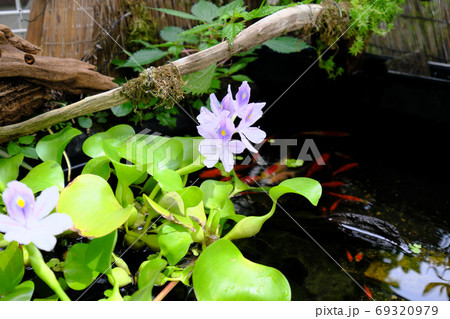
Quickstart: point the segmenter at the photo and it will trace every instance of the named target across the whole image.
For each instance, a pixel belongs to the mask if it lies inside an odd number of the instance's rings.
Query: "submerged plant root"
[[[183,89],[182,91],[183,82],[180,74],[175,65],[169,63],[163,66],[157,68],[151,67],[141,72],[138,77],[129,81],[122,86],[122,93],[135,104],[143,103],[144,104],[149,104],[154,97],[158,97],[159,99],[157,106],[165,105],[165,108],[171,108],[183,98]]]
[[[330,46],[346,32],[349,26],[350,21],[350,17],[349,13],[351,6],[349,1],[342,1],[338,2],[331,0],[326,0],[321,3],[322,8],[323,6],[322,12],[318,20],[318,23],[320,31],[320,39],[325,45]]]

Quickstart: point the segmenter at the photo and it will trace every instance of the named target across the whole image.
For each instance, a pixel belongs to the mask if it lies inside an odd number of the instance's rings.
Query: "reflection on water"
[[[412,255],[396,254],[380,251],[376,257],[370,264],[363,274],[367,277],[376,280],[381,284],[386,284],[390,290],[399,296],[408,300],[423,301],[427,300],[440,301],[449,300],[450,294],[450,271],[449,258],[444,253],[424,252],[420,256]]]

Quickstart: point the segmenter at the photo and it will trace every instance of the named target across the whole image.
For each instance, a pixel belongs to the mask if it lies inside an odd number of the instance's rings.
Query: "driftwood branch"
[[[240,52],[244,52],[263,43],[268,40],[292,31],[298,30],[302,28],[314,26],[316,20],[322,9],[321,5],[299,5],[299,6],[287,8],[258,21],[240,33],[234,40],[232,46],[227,42],[223,42],[215,46],[210,48],[175,61],[171,64],[176,67],[181,75],[185,75],[191,73],[201,70],[212,64],[230,57]],[[78,102],[59,109],[48,112],[23,122],[3,127],[0,127],[0,143],[14,137],[30,134],[53,125],[70,119],[75,117],[108,109],[128,101],[128,99],[121,94],[121,89],[117,88],[97,95],[86,98]]]

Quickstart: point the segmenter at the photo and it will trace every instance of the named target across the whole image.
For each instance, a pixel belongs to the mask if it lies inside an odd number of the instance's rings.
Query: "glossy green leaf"
[[[145,203],[165,218],[172,222],[183,226],[195,232],[195,228],[193,226],[193,221],[189,218],[185,216],[185,212],[184,203],[180,195],[176,192],[171,192],[164,195],[159,201],[159,204],[148,198],[144,193],[143,198]]]
[[[85,258],[89,268],[100,273],[105,273],[111,266],[111,257],[117,241],[117,229],[109,234],[100,238],[96,238],[91,241],[88,248],[86,252]]]
[[[106,180],[108,180],[110,176],[111,170],[109,163],[110,165],[110,160],[108,157],[104,156],[101,156],[93,158],[87,162],[83,169],[82,174],[90,174],[97,175],[101,177]]]
[[[167,191],[165,192],[177,191],[183,188],[183,183],[181,178],[179,174],[172,170],[167,169],[163,169],[163,170],[158,171],[154,174],[154,178],[159,184],[162,190]]]
[[[106,131],[107,132],[98,133],[90,137],[84,142],[82,147],[85,154],[93,158],[105,155],[102,145],[103,141],[107,141],[108,144],[117,147],[123,145],[129,137],[133,136],[135,133],[134,129],[130,125],[121,124],[113,127]]]
[[[74,227],[82,236],[91,237],[102,237],[110,233],[122,225],[129,217],[135,208],[131,206],[124,208],[118,202],[109,184],[102,178],[96,175],[86,174],[78,177],[63,190],[58,203],[57,210],[59,212],[68,214],[72,219],[74,223]]]
[[[191,186],[182,189],[176,192],[181,196],[183,201],[185,210],[184,212],[186,216],[193,218],[201,225],[204,226],[206,222],[206,217],[204,209],[203,200],[203,191],[199,188],[195,186]]]
[[[63,171],[61,167],[56,161],[51,160],[42,163],[33,168],[21,181],[31,188],[34,193],[42,191],[52,186],[57,186],[61,192],[64,187],[64,175]]]
[[[224,205],[228,197],[231,193],[234,187],[230,183],[217,181],[213,180],[206,180],[201,184],[200,189],[204,192],[203,200],[206,208],[213,209],[221,209]]]
[[[194,164],[199,164],[203,167],[204,165],[200,162],[200,158],[199,145],[203,138],[199,137],[174,137],[172,138],[181,142],[183,146],[183,163],[182,161],[183,166],[186,166],[191,164],[195,162],[194,161],[198,159],[198,163],[197,162]]]
[[[199,301],[288,301],[292,298],[289,283],[282,273],[273,268],[258,264],[246,259],[235,245],[231,242],[225,239],[219,239],[204,250],[196,262],[193,273],[193,283],[196,296]]]
[[[170,265],[175,265],[185,256],[189,249],[190,245],[193,241],[187,229],[182,226],[173,224],[171,225],[166,225],[161,228],[158,233],[158,242],[162,253],[167,259]]]
[[[0,191],[3,191],[6,187],[7,183],[13,180],[17,179],[17,178],[19,174],[19,168],[23,160],[24,156],[23,154],[18,154],[14,156],[9,158],[1,158],[0,161]]]
[[[322,189],[321,184],[317,181],[313,179],[305,177],[299,177],[290,179],[284,181],[278,185],[270,189],[269,194],[272,199],[276,201],[283,195],[287,193],[293,193],[301,195],[307,198],[313,205],[317,205],[322,193]]]
[[[30,301],[32,297],[34,290],[34,283],[31,281],[25,281],[18,285],[11,291],[6,295],[4,297],[0,298],[0,301]]]
[[[24,268],[22,251],[16,241],[12,241],[6,249],[0,252],[0,296],[6,295],[14,289],[21,281],[24,275]]]
[[[154,135],[149,135],[137,134],[125,142],[118,150],[120,156],[135,164],[137,169],[141,171],[146,171],[151,175],[162,169],[168,169],[175,170],[180,167],[183,161],[183,146],[181,142],[177,140],[165,137]]]
[[[161,271],[166,267],[167,263],[164,259],[158,257],[144,262],[141,266],[139,272],[138,282],[138,286],[139,290],[132,295],[131,300],[136,301],[152,301],[152,290]]]
[[[77,129],[67,126],[62,130],[54,134],[48,135],[44,137],[37,143],[36,147],[36,151],[39,157],[43,161],[48,161],[52,160],[58,162],[56,163],[61,164],[63,152],[68,143],[75,137],[83,133]]]
[[[83,243],[79,243],[72,246],[69,250],[65,261],[64,274],[67,283],[70,288],[76,290],[82,290],[86,288],[96,279],[99,274],[99,272],[93,270],[87,265],[86,258],[86,254],[89,248],[89,244]]]

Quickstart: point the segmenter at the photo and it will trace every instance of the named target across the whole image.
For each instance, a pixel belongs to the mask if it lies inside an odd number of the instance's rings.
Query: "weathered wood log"
[[[230,57],[237,53],[246,51],[268,40],[292,31],[298,30],[302,28],[314,26],[316,20],[322,9],[321,5],[301,5],[293,7],[287,8],[260,20],[241,32],[234,40],[232,47],[227,41],[210,48],[175,61],[170,64],[179,70],[180,75],[184,75],[201,70],[212,64]],[[80,101],[62,108],[42,114],[24,122],[4,127],[0,127],[0,142],[7,140],[12,137],[30,134],[58,123],[79,116],[108,109],[128,101],[128,99],[121,94],[121,88],[117,88],[110,91],[86,98]]]
[[[29,81],[40,84],[49,88],[76,94],[86,93],[93,94],[110,90],[117,87],[112,78],[101,74],[95,71],[95,66],[75,59],[47,57],[34,55],[41,49],[13,34],[8,27],[0,24],[0,78],[19,77],[25,78]]]
[[[0,125],[6,125],[18,122],[39,112],[45,102],[50,100],[52,96],[50,90],[40,85],[26,81],[26,80],[15,78],[8,79],[0,79]]]

